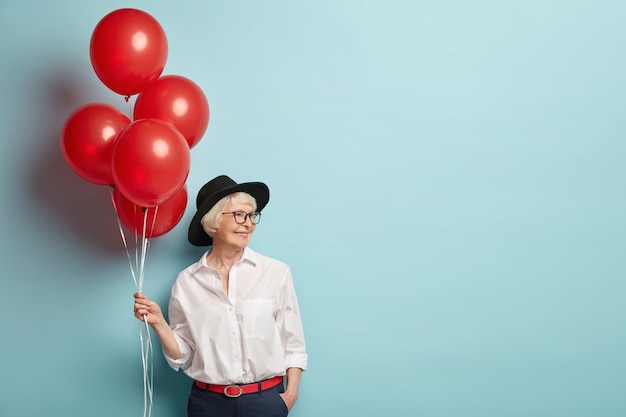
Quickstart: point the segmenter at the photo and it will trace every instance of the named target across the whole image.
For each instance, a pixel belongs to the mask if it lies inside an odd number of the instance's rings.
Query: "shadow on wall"
[[[96,102],[108,102],[92,86],[85,86],[85,74],[72,72],[69,63],[49,70],[41,74],[40,81],[42,85],[36,90],[40,96],[30,102],[35,105],[28,112],[37,116],[27,137],[34,141],[28,159],[35,163],[25,164],[24,168],[30,171],[21,177],[29,179],[26,188],[30,197],[37,201],[35,206],[44,212],[40,214],[60,227],[68,234],[73,236],[82,244],[109,252],[119,252],[121,248],[119,229],[111,199],[109,186],[90,183],[83,179],[71,169],[64,159],[60,145],[60,137],[65,120],[77,108],[85,104]]]

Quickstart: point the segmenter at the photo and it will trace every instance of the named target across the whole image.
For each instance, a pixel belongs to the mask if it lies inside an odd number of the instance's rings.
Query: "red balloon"
[[[182,133],[189,145],[190,149],[200,141],[207,128],[209,120],[209,105],[205,95],[198,85],[188,78],[176,75],[166,75],[161,77],[141,93],[137,97],[134,108],[134,119],[156,118],[170,122]]]
[[[61,147],[63,155],[67,163],[79,176],[90,182],[103,185],[113,183],[110,161],[115,140],[121,131],[131,123],[129,117],[116,107],[102,103],[90,103],[78,108],[68,116],[63,127],[61,135]]]
[[[129,8],[124,8],[111,12],[101,19],[94,29],[90,42],[90,56],[92,65],[99,79],[109,88],[115,92],[128,96],[141,92],[158,79],[164,69],[168,53],[168,45],[165,33],[161,26],[156,19],[147,13],[140,10]]]
[[[134,121],[122,131],[116,140],[112,155],[112,175],[116,188],[130,200],[141,207],[152,207],[162,204],[179,191],[184,185],[189,173],[190,163],[190,150],[183,136],[170,124],[164,121],[150,118]]]
[[[179,223],[182,218],[185,211],[188,199],[188,193],[186,185],[182,185],[184,186],[172,197],[157,207],[147,208],[136,205],[122,194],[116,187],[114,190],[114,198],[117,214],[121,222],[130,230],[137,235],[142,237],[153,238],[161,236],[170,231]],[[145,222],[145,236],[144,233],[144,220]]]

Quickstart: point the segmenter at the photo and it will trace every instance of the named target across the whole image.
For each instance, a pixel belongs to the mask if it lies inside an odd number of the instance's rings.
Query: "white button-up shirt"
[[[206,264],[207,251],[199,261],[180,272],[172,288],[168,311],[170,325],[173,330],[183,358],[176,360],[165,356],[170,366],[175,370],[181,369],[192,378],[206,383],[223,384],[240,384],[254,382],[285,374],[287,368],[295,367],[307,370],[307,356],[301,318],[290,268],[284,263],[257,253],[246,246],[242,258],[230,269],[228,298],[223,292],[221,279],[217,271]]]

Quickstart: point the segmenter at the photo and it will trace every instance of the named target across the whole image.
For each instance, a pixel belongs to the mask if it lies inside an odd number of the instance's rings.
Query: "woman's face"
[[[243,249],[249,244],[251,237],[256,227],[251,221],[248,216],[243,224],[236,223],[234,217],[231,213],[239,211],[249,213],[253,211],[252,205],[232,201],[225,205],[223,212],[228,214],[222,214],[215,229],[213,229],[213,245],[228,246]]]

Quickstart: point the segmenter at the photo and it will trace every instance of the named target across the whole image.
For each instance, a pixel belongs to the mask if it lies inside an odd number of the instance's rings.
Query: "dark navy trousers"
[[[284,392],[284,385],[280,384],[267,390],[242,395],[236,398],[232,398],[220,393],[216,393],[201,389],[192,383],[191,391],[188,402],[188,417],[284,417],[288,415],[288,409],[282,398],[279,394]]]

